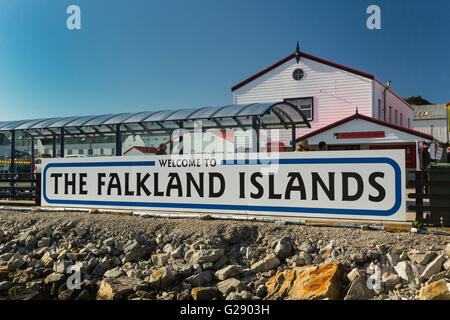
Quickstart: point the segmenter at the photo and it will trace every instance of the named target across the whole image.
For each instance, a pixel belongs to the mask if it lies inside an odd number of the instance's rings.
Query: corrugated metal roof
[[[443,104],[436,104],[434,105],[414,105],[412,106],[414,110],[414,120],[419,120],[440,119],[445,119],[446,117],[446,106]]]
[[[154,123],[181,121],[201,119],[214,119],[218,127],[222,127],[219,122],[223,119],[240,118],[246,118],[250,116],[257,116],[261,117],[273,111],[276,117],[270,117],[267,124],[272,125],[277,125],[276,121],[284,127],[287,123],[299,125],[304,124],[310,127],[310,125],[306,118],[297,107],[287,102],[280,102],[276,103],[257,103],[242,105],[230,105],[219,107],[205,107],[201,108],[142,112],[86,116],[77,116],[57,118],[14,121],[8,121],[0,122],[0,131],[21,130],[26,130],[30,131],[37,130],[65,128],[68,131],[76,127],[97,127],[118,124],[125,124],[130,126],[140,123]],[[227,126],[224,122],[223,127]]]

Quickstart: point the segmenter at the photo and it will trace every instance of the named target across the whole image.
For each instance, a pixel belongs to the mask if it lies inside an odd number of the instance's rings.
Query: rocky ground
[[[22,212],[0,211],[0,300],[37,299],[85,300],[90,299],[139,299],[178,300],[225,299],[229,300],[254,299],[450,299],[450,236],[309,226],[277,223],[194,219],[143,218],[134,216],[72,212]],[[68,289],[67,282],[74,283],[71,270],[81,270],[80,289]]]

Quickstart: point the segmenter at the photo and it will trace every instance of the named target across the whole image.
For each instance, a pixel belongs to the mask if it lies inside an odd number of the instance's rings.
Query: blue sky
[[[228,0],[224,1],[204,0],[187,1],[109,0],[0,0],[0,120],[30,119],[60,116],[100,114],[187,107],[218,106],[232,103],[232,86],[293,52],[298,39],[302,51],[319,57],[373,74],[382,81],[392,80],[392,88],[403,97],[420,95],[434,103],[450,102],[450,23],[450,0],[371,1],[359,0],[304,0]],[[80,5],[82,30],[68,30],[66,26],[66,8],[73,4]],[[367,30],[366,25],[366,9],[371,3],[381,7],[381,30]]]

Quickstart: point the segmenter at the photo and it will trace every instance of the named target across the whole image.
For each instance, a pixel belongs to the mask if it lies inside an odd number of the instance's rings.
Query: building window
[[[382,114],[381,103],[381,99],[378,99],[378,119],[383,120]]]
[[[73,151],[72,149],[69,149],[67,152],[68,155],[72,155]]]
[[[300,98],[284,99],[284,101],[289,102],[297,106],[303,113],[309,121],[313,120],[313,107],[314,109],[313,97],[307,97],[303,98]]]
[[[403,115],[404,114],[400,113],[400,126],[403,126]]]
[[[84,154],[84,150],[83,149],[79,149],[79,154],[82,155]]]
[[[408,118],[408,128],[410,128],[410,118]]]
[[[395,110],[395,124],[398,124],[398,112],[399,111]]]
[[[389,122],[392,123],[392,108],[393,107],[389,106]]]

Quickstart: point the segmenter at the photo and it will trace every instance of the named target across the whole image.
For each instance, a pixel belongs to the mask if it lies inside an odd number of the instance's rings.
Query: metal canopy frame
[[[312,127],[303,112],[290,102],[285,101],[273,103],[256,103],[241,105],[228,105],[220,107],[206,107],[191,109],[148,111],[136,113],[126,113],[89,116],[74,116],[68,117],[0,122],[0,132],[9,132],[13,134],[20,131],[25,133],[34,139],[39,138],[53,138],[53,156],[56,157],[56,141],[59,136],[60,150],[60,156],[64,157],[64,136],[69,136],[114,135],[116,142],[116,155],[122,155],[122,134],[127,133],[135,134],[163,132],[169,134],[172,141],[172,133],[177,129],[194,129],[195,121],[203,121],[203,130],[217,129],[221,130],[238,128],[245,130],[252,128],[259,136],[259,129],[287,129],[292,128],[292,135],[295,139],[295,128],[301,126]],[[15,147],[13,142],[10,148],[13,156]]]

